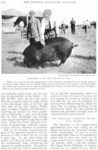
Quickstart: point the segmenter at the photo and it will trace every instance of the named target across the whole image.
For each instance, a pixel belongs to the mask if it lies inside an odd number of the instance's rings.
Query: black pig
[[[57,37],[55,38],[48,39],[44,42],[46,42],[46,46],[45,47],[40,49],[40,50],[36,47],[31,46],[31,45],[26,48],[23,53],[24,57],[24,62],[28,68],[29,67],[36,65],[36,67],[40,66],[44,66],[42,65],[46,62],[49,62],[59,60],[61,60],[60,65],[64,63],[65,63],[66,59],[70,56],[71,53],[73,48],[77,46],[78,45],[72,45],[74,44],[67,39],[62,37]]]

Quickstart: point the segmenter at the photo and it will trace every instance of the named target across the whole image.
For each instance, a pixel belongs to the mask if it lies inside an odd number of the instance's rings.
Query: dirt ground
[[[78,74],[89,73],[91,74],[96,73],[96,29],[92,28],[94,29],[89,29],[87,34],[84,33],[83,29],[76,29],[76,34],[74,35],[71,34],[69,29],[66,30],[66,34],[61,36],[68,38],[72,43],[78,44],[78,47],[75,47],[72,52],[70,57],[67,59],[65,63],[60,66],[57,65],[61,62],[59,61],[48,63],[45,64],[44,68],[39,67],[39,69],[33,68],[27,68],[21,60],[22,54],[22,53],[27,46],[29,45],[29,40],[28,42],[26,38],[21,38],[21,34],[20,32],[7,34],[2,33],[2,73],[9,74],[9,73],[14,74],[23,74],[42,73],[65,73]]]

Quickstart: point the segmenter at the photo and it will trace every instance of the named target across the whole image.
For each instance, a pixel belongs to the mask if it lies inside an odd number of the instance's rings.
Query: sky
[[[43,12],[45,9],[51,9],[52,11],[52,20],[57,21],[59,23],[61,23],[63,21],[67,24],[69,24],[72,17],[73,18],[74,18],[77,24],[81,24],[83,21],[87,20],[91,21],[95,20],[96,21],[98,17],[97,12],[97,0],[1,0],[1,9],[4,10],[11,8],[14,8],[22,12],[29,12],[30,10],[39,11]]]

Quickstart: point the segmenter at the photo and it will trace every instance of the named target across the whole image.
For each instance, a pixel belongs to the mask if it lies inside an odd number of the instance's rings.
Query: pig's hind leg
[[[62,64],[64,64],[67,58],[66,56],[62,59],[61,60],[61,61],[59,65],[60,66]]]

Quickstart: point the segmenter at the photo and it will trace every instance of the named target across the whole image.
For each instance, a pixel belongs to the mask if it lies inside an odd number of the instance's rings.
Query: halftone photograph
[[[43,74],[52,73],[75,74],[96,74],[96,12],[89,7],[89,8],[80,0],[80,2],[74,1],[70,2],[62,1],[55,2],[45,1],[33,2],[35,1],[20,1],[16,4],[12,1],[8,0],[3,3],[2,4],[1,18],[2,26],[1,32],[2,36],[2,74],[33,74],[45,73]]]

